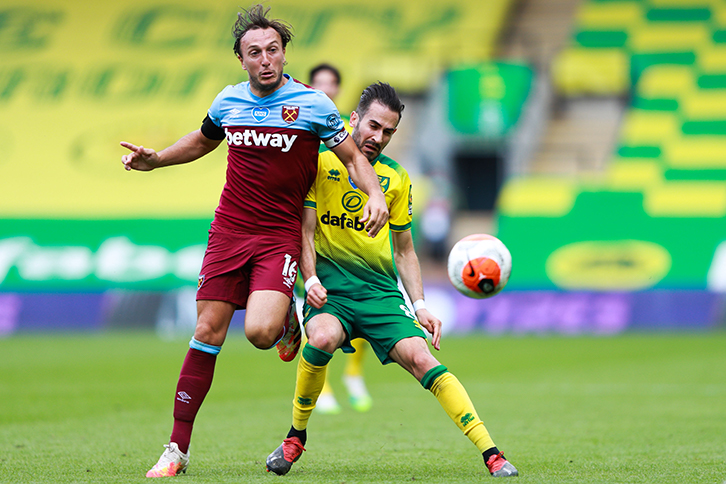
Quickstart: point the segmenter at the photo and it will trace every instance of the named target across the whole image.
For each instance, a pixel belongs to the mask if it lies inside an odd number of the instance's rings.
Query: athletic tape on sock
[[[199,351],[213,355],[218,355],[221,350],[221,346],[216,346],[207,344],[199,341],[192,337],[189,344],[190,348],[195,349]]]

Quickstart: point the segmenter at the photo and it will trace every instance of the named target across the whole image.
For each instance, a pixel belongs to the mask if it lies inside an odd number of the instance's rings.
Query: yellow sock
[[[474,407],[465,389],[454,375],[446,371],[435,378],[429,389],[436,397],[441,405],[449,416],[460,429],[476,446],[482,453],[495,445],[483,423],[478,416]],[[429,373],[437,368],[446,368],[444,367],[435,367]]]
[[[327,364],[333,355],[310,345],[306,344],[300,357],[297,369],[297,374],[295,394],[293,401],[293,417],[292,426],[298,430],[302,430],[306,429],[308,420],[313,409],[322,390],[326,378]]]
[[[356,352],[347,355],[346,364],[344,371],[344,374],[348,376],[362,376],[363,372],[363,359],[368,345],[365,339],[361,338],[357,338],[350,341]]]

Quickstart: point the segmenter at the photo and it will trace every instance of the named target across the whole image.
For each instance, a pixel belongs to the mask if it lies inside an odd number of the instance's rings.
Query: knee
[[[276,343],[280,335],[280,328],[269,325],[249,325],[245,324],[245,335],[249,342],[259,349],[269,349]]]
[[[194,334],[194,338],[198,341],[210,345],[221,346],[225,340],[226,332],[221,330],[215,325],[203,318],[198,319]]]
[[[420,381],[427,372],[440,364],[428,351],[418,351],[412,354],[410,359],[411,373]]]
[[[308,342],[314,347],[332,354],[339,346],[339,338],[327,331],[321,330],[313,331],[308,334]]]

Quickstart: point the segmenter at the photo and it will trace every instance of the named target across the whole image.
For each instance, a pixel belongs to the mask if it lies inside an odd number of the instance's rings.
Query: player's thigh
[[[290,305],[290,297],[284,293],[274,290],[258,290],[252,292],[249,296],[247,303],[245,318],[245,333],[248,338],[257,336],[262,337],[268,335],[273,338],[279,334],[284,325]]]
[[[426,342],[426,336],[412,311],[407,307],[399,291],[373,291],[370,297],[349,302],[354,311],[355,316],[351,338],[362,337],[368,341],[379,360],[384,364],[393,363],[390,353],[398,342],[407,338],[416,337]]]
[[[392,359],[409,372],[420,381],[427,372],[440,364],[436,358],[431,354],[427,340],[419,337],[409,337],[398,341],[390,352],[389,355]]]
[[[346,342],[347,335],[339,319],[334,315],[327,313],[321,313],[316,315],[307,322],[305,328],[308,339],[308,343],[317,348],[332,353]]]
[[[194,336],[196,340],[206,344],[217,346],[221,346],[224,341],[233,315],[236,309],[236,305],[230,302],[214,300],[197,300],[197,323]]]
[[[312,330],[308,327],[314,320],[324,322],[331,333],[326,333],[330,340],[337,342],[333,347],[333,351],[338,348],[342,348],[343,352],[350,353],[355,351],[350,344],[350,336],[354,330],[352,324],[356,319],[356,309],[355,302],[349,298],[332,293],[328,293],[328,297],[327,301],[321,308],[317,308],[305,303],[303,309],[304,323],[307,335],[310,338]],[[321,347],[315,346],[326,351],[333,352]],[[318,344],[322,344],[317,338]],[[336,341],[340,337],[340,341]]]

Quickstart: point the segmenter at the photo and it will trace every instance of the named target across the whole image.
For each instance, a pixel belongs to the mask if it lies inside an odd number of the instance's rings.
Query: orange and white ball
[[[492,297],[501,291],[507,283],[511,273],[512,261],[510,252],[504,244],[497,238],[486,234],[474,234],[463,238],[455,244],[449,254],[448,261],[448,274],[451,282],[457,290],[466,296],[479,299]]]

